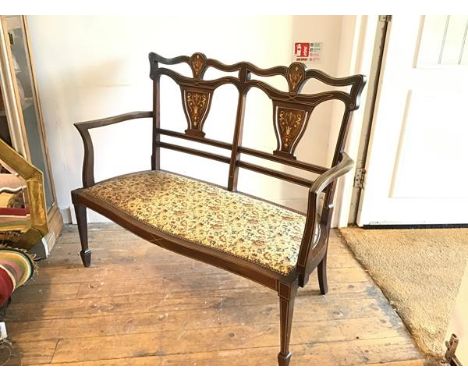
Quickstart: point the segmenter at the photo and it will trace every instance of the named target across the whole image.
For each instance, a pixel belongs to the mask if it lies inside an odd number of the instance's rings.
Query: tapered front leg
[[[288,366],[292,355],[289,350],[290,337],[291,333],[293,314],[295,297],[297,290],[297,281],[292,284],[280,284],[278,294],[279,294],[280,310],[280,351],[278,355],[278,364],[281,366]]]
[[[322,260],[319,264],[317,269],[318,273],[318,278],[320,290],[321,294],[324,295],[328,292],[327,271],[327,252],[326,252],[324,257]]]
[[[91,264],[91,252],[88,247],[88,233],[87,220],[86,207],[80,204],[74,204],[75,211],[77,222],[80,239],[81,247],[80,255],[82,262],[85,267],[89,267]]]

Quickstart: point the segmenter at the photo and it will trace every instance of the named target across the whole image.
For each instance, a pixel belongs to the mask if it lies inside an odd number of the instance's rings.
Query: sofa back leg
[[[278,293],[280,305],[280,351],[278,355],[278,364],[281,366],[288,366],[292,355],[289,350],[290,338],[291,332],[295,298],[298,286],[296,282],[292,284],[280,284]]]
[[[86,207],[80,204],[74,204],[75,211],[77,222],[80,239],[81,247],[80,255],[82,262],[85,267],[89,267],[91,264],[91,252],[88,247],[88,235],[87,218]]]
[[[321,294],[324,295],[328,292],[327,271],[327,251],[321,262],[319,264],[317,269],[318,271],[318,278],[320,290]]]

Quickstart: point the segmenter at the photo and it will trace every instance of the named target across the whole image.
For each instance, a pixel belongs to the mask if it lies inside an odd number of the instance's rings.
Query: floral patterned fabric
[[[288,274],[295,268],[305,224],[305,217],[299,214],[280,207],[208,184],[170,173],[159,171],[146,171],[122,176],[99,183],[83,191],[88,195],[109,204],[127,214],[163,232],[222,251],[230,255],[239,257],[284,275]]]

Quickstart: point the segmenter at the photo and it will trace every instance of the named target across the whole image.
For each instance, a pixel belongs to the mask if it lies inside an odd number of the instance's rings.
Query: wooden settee
[[[355,75],[343,78],[334,78],[318,70],[307,70],[302,63],[261,69],[248,62],[226,65],[201,53],[169,59],[150,52],[150,77],[153,82],[153,111],[127,113],[113,117],[75,124],[84,142],[83,187],[72,191],[82,249],[80,253],[84,266],[91,266],[91,252],[88,245],[86,207],[94,210],[141,237],[180,254],[208,263],[252,280],[276,291],[279,296],[280,320],[280,350],[278,358],[279,365],[288,365],[291,357],[289,345],[296,289],[305,285],[312,271],[317,268],[321,294],[327,293],[326,263],[328,242],[336,180],[353,167],[353,161],[343,151],[351,115],[359,106],[359,98],[365,84],[365,76]],[[95,183],[93,171],[93,145],[88,130],[138,118],[151,118],[153,126],[151,168],[147,171],[125,175]],[[331,169],[297,160],[294,153],[315,107],[330,100],[339,100],[344,104],[342,120]],[[308,209],[304,214],[237,192],[238,173],[241,168],[264,174],[303,186],[308,188]],[[271,133],[276,135],[277,147],[272,153],[242,146],[242,136],[244,115],[248,91],[256,87],[272,100],[273,118]],[[160,148],[173,150],[222,162],[228,164],[227,187],[222,187],[165,171],[160,168]],[[228,128],[234,126],[232,143],[207,138],[203,129],[216,89],[225,84],[233,84],[238,92],[235,121]],[[168,76],[180,87],[183,107],[187,121],[186,131],[171,130],[169,126],[161,126],[160,111],[160,76]],[[319,175],[314,181],[249,162],[243,158],[244,154],[304,170]],[[164,141],[165,135],[230,151],[228,156]],[[300,91],[310,78],[340,89],[305,95]],[[258,79],[267,76],[284,76],[289,87],[288,91],[281,91]],[[192,76],[185,76],[171,69],[171,65],[188,63]],[[209,67],[225,73],[221,77],[211,80],[204,79],[204,73]]]

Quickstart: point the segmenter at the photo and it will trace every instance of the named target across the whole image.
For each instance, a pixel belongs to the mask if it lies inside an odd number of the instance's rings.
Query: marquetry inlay
[[[204,133],[202,132],[203,126],[204,121],[207,115],[209,109],[211,98],[211,91],[196,91],[189,89],[183,89],[182,93],[183,99],[183,105],[187,119],[188,123],[188,128],[186,131],[188,134],[200,136],[204,136]]]
[[[301,128],[303,124],[303,120],[305,113],[304,111],[288,111],[279,109],[279,126],[283,142],[284,149],[288,149],[299,133]]]
[[[188,112],[191,120],[191,123],[194,128],[198,128],[201,118],[204,114],[206,110],[208,98],[207,94],[203,93],[191,92],[186,92]]]
[[[287,73],[287,78],[289,86],[289,90],[292,92],[297,92],[302,82],[304,81],[305,77],[305,68],[303,64],[301,63],[292,63],[289,67]]]
[[[307,120],[308,114],[305,110],[295,109],[283,107],[278,107],[277,110],[276,124],[278,143],[278,149],[273,153],[294,158],[294,150],[305,129]]]
[[[190,60],[190,64],[193,74],[194,78],[200,78],[206,63],[206,57],[200,53],[196,53],[191,56]]]

